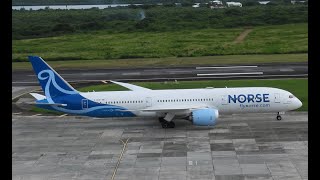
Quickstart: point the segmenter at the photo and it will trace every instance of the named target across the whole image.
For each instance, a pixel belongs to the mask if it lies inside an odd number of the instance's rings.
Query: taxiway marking
[[[60,118],[68,115],[69,114],[64,114],[57,117],[61,117]]]
[[[124,152],[126,148],[128,142],[130,138],[129,138],[125,141],[127,142],[125,142],[120,139],[120,140],[123,144],[123,147],[119,158],[114,171],[111,179],[114,180],[114,178],[116,174],[118,167],[122,158]]]
[[[219,73],[205,74],[197,74],[197,76],[214,76],[229,75],[245,75],[243,74],[247,75],[254,74],[255,75],[259,74],[259,75],[264,73],[262,72],[249,72],[247,73]]]
[[[221,66],[219,67],[196,67],[196,69],[218,69],[233,68],[256,68],[259,66]]]

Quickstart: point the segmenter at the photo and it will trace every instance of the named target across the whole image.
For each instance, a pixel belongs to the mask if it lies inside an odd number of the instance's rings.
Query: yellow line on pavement
[[[126,148],[128,142],[130,138],[129,138],[125,141],[127,142],[125,142],[121,140],[120,141],[122,142],[123,146],[121,153],[116,166],[112,176],[111,180],[114,180],[114,178],[116,174],[118,167],[122,158],[124,152]]]

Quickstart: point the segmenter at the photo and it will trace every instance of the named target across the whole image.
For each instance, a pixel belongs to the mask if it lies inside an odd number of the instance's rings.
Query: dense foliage
[[[210,9],[205,7],[201,8],[181,7],[158,7],[144,8],[138,7],[112,8],[100,10],[98,9],[76,10],[52,10],[52,9],[33,11],[23,10],[13,10],[12,17],[12,39],[22,39],[54,36],[82,32],[86,32],[98,30],[104,30],[110,33],[127,32],[161,32],[187,30],[193,30],[209,28],[228,28],[263,25],[276,25],[292,23],[302,23],[308,21],[308,6],[304,5],[284,6],[277,6],[268,5],[264,6],[251,6],[239,8]]]
[[[208,2],[205,0],[165,0],[167,1],[159,0],[12,0],[12,4],[15,5],[60,5],[71,4],[75,4],[79,5],[80,4],[141,4],[158,4],[156,3],[172,4],[177,2],[180,3],[185,3],[204,2]]]
[[[12,0],[12,4],[17,6],[36,5],[71,5],[92,4],[137,4],[154,5],[159,4],[171,6],[169,5],[175,5],[175,3],[180,3],[180,5],[185,6],[190,6],[191,4],[198,3],[207,3],[210,1],[208,0]],[[291,0],[271,0],[271,4],[291,4]],[[258,0],[231,0],[237,2],[245,3],[249,1],[253,4],[258,4]],[[308,0],[307,2],[303,4],[307,4]],[[227,0],[223,0],[221,1],[225,1]]]

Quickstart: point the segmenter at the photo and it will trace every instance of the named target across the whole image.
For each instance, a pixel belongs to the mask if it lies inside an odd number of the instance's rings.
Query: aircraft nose
[[[297,98],[297,100],[296,104],[297,108],[300,108],[302,106],[302,102]]]

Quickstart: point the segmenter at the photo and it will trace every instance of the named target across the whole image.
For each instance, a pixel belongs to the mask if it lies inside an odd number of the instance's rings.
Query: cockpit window
[[[289,95],[289,98],[294,98],[294,96],[293,95]]]

